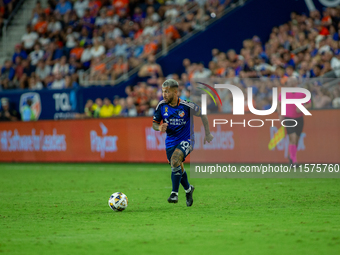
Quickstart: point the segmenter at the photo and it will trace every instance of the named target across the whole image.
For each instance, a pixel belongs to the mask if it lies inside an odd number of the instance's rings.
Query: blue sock
[[[181,183],[183,187],[186,191],[189,189],[190,185],[188,181],[188,179],[186,171],[184,169],[184,172],[182,174]]]
[[[179,167],[172,167],[171,179],[172,181],[172,193],[174,193],[178,194],[179,186],[181,182],[182,173],[181,168],[181,166],[177,166]]]

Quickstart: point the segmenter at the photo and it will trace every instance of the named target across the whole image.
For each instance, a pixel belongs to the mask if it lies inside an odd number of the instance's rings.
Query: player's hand
[[[159,131],[164,132],[166,132],[168,124],[166,123],[164,123],[159,126]]]
[[[214,137],[211,133],[207,135],[206,135],[204,139],[204,144],[206,144],[206,142],[210,143],[213,139]]]

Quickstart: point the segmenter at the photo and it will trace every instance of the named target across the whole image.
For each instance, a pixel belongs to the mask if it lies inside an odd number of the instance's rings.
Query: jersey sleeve
[[[197,116],[200,117],[201,115],[201,108],[196,104],[192,102],[189,102],[190,112],[193,116]]]
[[[156,108],[155,113],[154,111],[153,122],[160,124],[160,122],[161,122],[163,118],[162,117],[161,111],[161,107],[159,104]]]

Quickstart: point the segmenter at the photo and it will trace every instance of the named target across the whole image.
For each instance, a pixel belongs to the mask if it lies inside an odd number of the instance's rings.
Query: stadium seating
[[[118,107],[111,116],[135,116],[152,115],[156,102],[161,99],[161,85],[165,79],[160,65],[156,64],[153,56],[162,49],[163,25],[167,44],[169,45],[192,31],[195,26],[199,26],[201,19],[210,19],[220,14],[231,1],[206,1],[204,14],[196,2],[179,1],[162,3],[152,0],[147,0],[143,3],[131,1],[114,0],[114,2],[78,0],[72,4],[64,0],[55,5],[51,4],[45,9],[39,5],[33,10],[32,19],[20,44],[15,45],[15,52],[12,59],[7,61],[1,69],[1,83],[2,89],[76,88],[79,84],[78,70],[89,70],[89,82],[114,80],[124,75],[133,68],[145,62],[138,73],[140,82],[134,86],[129,86],[126,90],[127,98],[115,98],[113,107]],[[244,40],[242,48],[238,53],[231,49],[226,52],[211,48],[212,58],[208,65],[201,63],[191,63],[191,59],[183,59],[183,65],[186,71],[181,74],[165,74],[166,78],[174,78],[179,80],[182,99],[189,99],[191,86],[190,79],[195,78],[230,79],[244,90],[249,86],[253,87],[254,101],[258,109],[267,109],[271,104],[271,84],[282,85],[290,76],[301,80],[323,76],[332,71],[337,71],[340,66],[339,34],[340,14],[338,8],[324,8],[322,13],[316,10],[306,14],[292,13],[288,23],[273,28],[268,41],[264,42],[257,36]],[[316,108],[335,107],[333,101],[339,97],[339,83],[330,91],[320,88],[314,84],[309,86],[314,96],[323,98],[322,103],[314,105]],[[80,114],[79,117],[101,117],[99,110],[103,98],[96,100],[89,100],[85,107],[85,114]],[[231,112],[230,103],[226,103],[224,108],[211,108],[210,111]],[[247,79],[249,78],[259,78],[257,83]],[[107,105],[112,104],[108,98]]]
[[[59,0],[58,2],[50,1],[46,9],[38,2],[32,13],[32,18],[22,39],[22,43],[18,43],[15,47],[15,52],[11,60],[4,63],[4,73],[11,73],[5,81],[0,82],[3,89],[17,89],[66,88],[78,85],[78,71],[90,69],[89,81],[104,80],[115,80],[129,70],[139,65],[150,55],[155,55],[163,46],[167,46],[187,34],[204,19],[216,18],[231,1],[207,1],[204,14],[198,3],[184,0],[160,2],[153,0],[139,1],[117,0],[110,1],[100,0],[79,0],[72,3],[65,0]],[[165,45],[162,41],[163,33],[165,37]]]
[[[310,15],[293,13],[289,22],[278,27],[274,27],[267,42],[262,42],[258,36],[243,41],[243,47],[238,54],[232,49],[227,52],[221,52],[217,49],[212,49],[212,58],[207,68],[201,63],[193,63],[188,59],[184,59],[183,62],[186,72],[181,74],[169,74],[166,78],[172,78],[179,80],[182,99],[189,99],[191,85],[190,80],[206,78],[215,79],[228,79],[245,91],[247,87],[253,87],[254,103],[258,109],[268,109],[271,105],[271,87],[283,85],[289,77],[293,77],[302,82],[308,79],[324,76],[333,70],[340,68],[340,52],[338,43],[339,37],[338,32],[340,16],[339,9],[333,8],[326,8],[322,15],[317,11],[312,11]],[[123,111],[122,115],[132,116],[139,115],[152,115],[154,104],[153,102],[161,99],[161,85],[165,78],[159,76],[158,72],[150,71],[149,75],[142,77],[142,82],[127,89],[128,99],[135,102],[136,113],[129,115],[129,111]],[[321,87],[321,83],[307,84],[312,93],[314,102],[314,108],[326,108],[339,107],[340,83],[338,79],[331,90]],[[226,94],[224,108],[216,108],[213,103],[209,111],[232,112],[232,107],[230,99]],[[150,63],[145,64],[156,70],[157,65]],[[126,104],[122,98],[119,103],[124,107]]]

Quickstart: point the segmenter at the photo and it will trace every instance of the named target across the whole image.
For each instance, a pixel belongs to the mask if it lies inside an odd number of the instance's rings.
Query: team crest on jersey
[[[184,111],[179,111],[178,114],[180,117],[184,117],[185,113]]]

